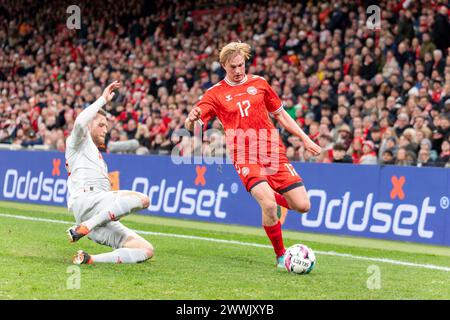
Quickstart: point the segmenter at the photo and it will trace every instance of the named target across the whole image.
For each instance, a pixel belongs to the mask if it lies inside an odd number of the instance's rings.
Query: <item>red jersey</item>
[[[197,105],[202,111],[201,120],[205,123],[215,116],[220,120],[224,128],[228,147],[230,152],[230,156],[236,163],[245,163],[249,162],[256,163],[266,163],[275,157],[279,160],[287,160],[285,153],[285,148],[273,123],[269,116],[282,111],[283,107],[281,100],[264,78],[256,75],[247,75],[240,83],[233,83],[225,79],[208,89]]]

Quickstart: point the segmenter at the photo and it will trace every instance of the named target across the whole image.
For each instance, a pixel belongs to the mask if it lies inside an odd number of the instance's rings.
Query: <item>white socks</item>
[[[108,253],[105,253],[96,255],[92,255],[91,257],[94,263],[137,263],[145,261],[149,259],[145,250],[141,249],[125,248],[120,248]]]

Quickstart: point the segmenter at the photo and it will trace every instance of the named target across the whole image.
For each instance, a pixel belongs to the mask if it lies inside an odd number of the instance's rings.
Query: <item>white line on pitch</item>
[[[327,255],[361,260],[378,262],[404,266],[415,267],[438,270],[450,272],[450,267],[440,266],[428,264],[419,264],[402,261],[383,258],[375,258],[371,257],[357,256],[350,254],[340,253],[329,251],[319,251],[313,250],[320,255]],[[166,233],[137,230],[132,230],[141,234],[159,236],[189,239],[221,243],[232,244],[246,246],[265,248],[271,248],[273,246],[254,243],[212,238],[196,236]],[[74,222],[33,217],[0,213],[0,217],[12,218],[24,220],[45,222],[52,223],[72,225]]]

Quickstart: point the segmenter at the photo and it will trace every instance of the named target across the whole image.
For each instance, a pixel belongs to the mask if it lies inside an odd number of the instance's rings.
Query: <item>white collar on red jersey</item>
[[[227,79],[227,77],[224,78],[225,82],[229,85],[231,86],[235,86],[240,85],[246,82],[248,79],[247,75],[245,75],[243,79],[239,82],[233,82]]]

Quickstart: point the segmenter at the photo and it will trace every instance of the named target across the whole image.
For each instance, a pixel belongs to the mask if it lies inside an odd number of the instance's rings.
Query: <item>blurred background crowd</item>
[[[123,83],[114,101],[106,107],[109,114],[109,130],[105,147],[106,152],[131,152],[139,154],[193,154],[192,138],[173,134],[182,127],[188,113],[205,91],[224,77],[224,71],[218,62],[218,53],[225,44],[232,41],[248,42],[252,48],[252,56],[247,66],[248,73],[264,76],[281,98],[287,111],[311,138],[323,148],[322,155],[314,157],[304,150],[299,139],[280,129],[290,159],[307,162],[343,162],[359,164],[385,164],[450,167],[450,6],[448,1],[419,0],[353,1],[348,0],[310,1],[161,1],[130,0],[80,1],[81,29],[69,30],[66,23],[71,14],[66,11],[73,1],[57,0],[38,1],[2,0],[0,4],[0,144],[63,151],[77,114],[101,95],[104,87],[114,79]],[[368,29],[366,7],[376,3],[381,9],[381,28]],[[206,135],[203,142],[205,153],[214,137]],[[220,121],[214,120],[206,126],[220,130]]]

